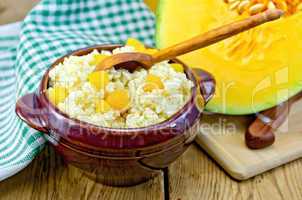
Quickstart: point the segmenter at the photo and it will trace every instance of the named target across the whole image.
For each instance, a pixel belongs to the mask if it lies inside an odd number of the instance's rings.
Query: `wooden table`
[[[30,200],[39,199],[99,199],[101,200],[106,199],[150,199],[154,200],[169,199],[173,200],[214,199],[274,199],[302,199],[302,160],[294,162],[244,182],[238,182],[232,179],[222,171],[197,145],[192,145],[185,154],[160,176],[146,183],[131,187],[125,188],[116,188],[101,185],[90,180],[80,173],[75,168],[65,166],[60,156],[56,155],[51,147],[45,148],[41,154],[24,170],[18,174],[0,183],[0,199],[5,200],[26,199]]]
[[[60,156],[56,155],[51,147],[47,146],[35,160],[25,169],[18,174],[0,183],[0,200],[13,199],[26,199],[30,200],[41,199],[107,199],[152,199],[156,200],[167,199],[175,200],[208,199],[296,199],[302,199],[302,160],[295,161],[285,166],[280,167],[264,174],[243,182],[238,182],[232,179],[220,168],[196,145],[192,145],[184,155],[167,169],[163,171],[162,175],[150,181],[140,185],[124,188],[117,188],[105,186],[91,181],[72,167],[65,166]],[[22,19],[26,12],[38,1],[32,0],[18,0],[18,2],[10,0],[0,0],[0,24],[11,22]]]

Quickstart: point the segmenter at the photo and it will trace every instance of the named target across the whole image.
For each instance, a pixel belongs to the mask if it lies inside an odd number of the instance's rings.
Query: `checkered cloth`
[[[154,25],[154,16],[142,0],[44,0],[33,9],[25,19],[20,30],[20,24],[16,24],[0,28],[0,106],[0,181],[14,174],[28,165],[42,148],[45,141],[42,134],[30,128],[19,119],[17,117],[14,112],[15,103],[18,97],[36,90],[43,74],[53,61],[65,54],[71,51],[81,48],[97,44],[122,43],[129,37],[134,37],[144,42],[148,45],[153,45]],[[17,54],[16,49],[17,43],[19,43]]]

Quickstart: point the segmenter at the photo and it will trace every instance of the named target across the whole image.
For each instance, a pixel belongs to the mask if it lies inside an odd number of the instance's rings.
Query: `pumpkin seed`
[[[237,9],[237,8],[240,3],[240,1],[238,0],[237,1],[233,1],[230,5],[230,7],[229,5],[230,10],[234,10]]]
[[[254,5],[249,8],[249,11],[251,15],[253,15],[259,13],[265,9],[267,7],[262,3],[258,3]]]
[[[269,1],[268,6],[267,6],[269,10],[275,10],[276,8],[275,4],[271,1]]]
[[[286,14],[286,16],[293,14],[297,11],[302,11],[302,0],[225,0],[223,1],[229,5],[229,9],[235,11],[239,14],[243,14],[246,10],[247,11],[252,15],[262,12],[266,10],[270,10],[279,9],[283,10]]]
[[[250,2],[249,0],[243,0],[243,2],[242,0],[238,6],[238,10],[239,14],[241,14],[245,11],[248,6],[249,6]]]

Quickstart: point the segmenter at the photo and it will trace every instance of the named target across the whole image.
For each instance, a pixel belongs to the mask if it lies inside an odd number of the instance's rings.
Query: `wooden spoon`
[[[273,144],[275,140],[274,130],[275,130],[281,126],[282,124],[286,119],[289,113],[291,107],[294,103],[302,98],[302,92],[301,92],[296,95],[292,97],[287,101],[275,107],[260,113],[252,124],[250,125],[245,134],[245,141],[247,146],[251,149],[259,149],[264,148]]]
[[[163,49],[156,53],[152,55],[137,52],[133,53],[123,53],[114,55],[107,58],[97,65],[95,71],[104,70],[108,69],[114,66],[120,66],[123,64],[123,68],[127,68],[133,70],[133,66],[141,66],[148,69],[154,64],[162,61],[171,59],[176,57],[198,49],[209,46],[220,41],[257,26],[267,22],[275,20],[279,18],[283,15],[283,11],[279,10],[269,10],[267,11],[250,17],[246,19],[229,24],[212,30],[170,47]],[[128,63],[131,62],[131,64]]]

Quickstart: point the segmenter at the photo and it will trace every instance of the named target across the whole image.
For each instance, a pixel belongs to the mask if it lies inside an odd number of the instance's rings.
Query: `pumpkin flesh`
[[[276,21],[268,23],[213,45],[204,49],[193,52],[180,57],[181,60],[191,67],[203,68],[213,74],[217,82],[217,91],[214,97],[207,106],[206,109],[213,112],[238,115],[255,113],[270,108],[279,104],[302,90],[302,42],[301,38],[302,32],[302,12],[298,12]],[[239,15],[238,13],[230,10],[229,5],[222,0],[160,0],[157,16],[157,25],[156,42],[158,48],[163,48],[185,40],[216,27],[247,17],[246,14]]]

